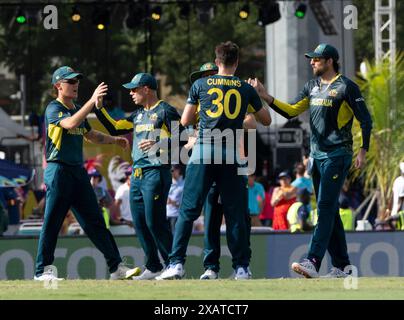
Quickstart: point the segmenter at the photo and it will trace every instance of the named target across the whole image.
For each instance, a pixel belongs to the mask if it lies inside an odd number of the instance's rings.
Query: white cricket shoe
[[[340,268],[332,267],[330,272],[324,276],[320,277],[323,278],[345,278],[349,276],[349,274],[341,270]]]
[[[53,269],[48,269],[41,274],[43,275],[38,276],[34,276],[34,280],[37,281],[61,281],[65,279],[63,278],[59,278],[55,276],[52,270]],[[46,270],[46,267],[45,268]]]
[[[185,275],[185,270],[182,264],[180,263],[178,263],[173,265],[171,264],[163,271],[161,275],[156,277],[156,280],[165,280],[182,279]]]
[[[132,269],[126,266],[122,263],[120,263],[116,271],[110,274],[110,280],[122,280],[129,279],[140,274],[141,273],[141,269],[138,267],[136,267]]]
[[[208,269],[200,276],[200,280],[214,280],[219,278],[218,273],[210,269]]]
[[[249,268],[250,267],[241,267],[241,266],[236,268],[235,273],[234,279],[237,280],[248,280],[252,278],[252,274]]]
[[[155,280],[156,277],[162,274],[162,271],[154,272],[150,271],[149,269],[145,269],[141,275],[132,277],[133,280]]]
[[[306,278],[318,278],[319,276],[314,264],[310,261],[310,260],[306,259],[304,261],[300,263],[294,262],[291,266],[292,270],[299,274],[304,276]]]

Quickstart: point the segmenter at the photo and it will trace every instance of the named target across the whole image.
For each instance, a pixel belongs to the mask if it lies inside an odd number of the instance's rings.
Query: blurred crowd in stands
[[[317,221],[317,214],[315,206],[315,196],[311,179],[307,171],[308,158],[304,156],[302,162],[296,163],[293,169],[281,172],[274,177],[250,175],[247,180],[249,201],[249,212],[251,219],[252,230],[265,230],[275,232],[289,232],[294,233],[312,231]],[[100,208],[108,228],[118,230],[116,234],[135,234],[129,202],[131,165],[116,155],[108,164],[108,177],[102,176],[101,171],[102,161],[98,158],[86,160],[85,166],[99,203]],[[46,190],[39,190],[34,192],[38,204],[27,218],[23,213],[25,204],[30,190],[29,186],[15,188],[0,188],[0,235],[10,236],[15,235],[35,235],[39,233],[46,203],[44,196]],[[378,213],[377,202],[372,206],[366,216],[372,229],[379,230],[404,230],[404,163],[400,163],[401,176],[397,177],[394,182],[391,209],[386,211],[386,217],[377,217]],[[366,206],[360,206],[365,198],[360,180],[350,184],[347,179],[342,189],[339,199],[341,220],[346,231],[360,230],[357,223],[364,218]],[[179,212],[184,184],[184,176],[185,168],[180,165],[172,165],[172,183],[167,202],[167,218],[173,231]],[[61,235],[73,235],[84,234],[75,218],[74,209],[70,209],[61,230]],[[194,232],[202,232],[204,228],[202,211],[200,218],[194,222]],[[223,220],[222,229],[226,227]]]

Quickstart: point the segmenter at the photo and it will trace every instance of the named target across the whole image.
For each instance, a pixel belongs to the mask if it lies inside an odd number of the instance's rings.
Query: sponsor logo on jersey
[[[331,107],[333,103],[333,101],[332,99],[328,99],[316,98],[317,99],[312,99],[310,100],[310,104],[314,106],[318,106]]]
[[[150,115],[149,119],[152,121],[158,120],[156,119],[158,118],[157,113],[154,113]]]
[[[365,99],[362,97],[360,97],[354,100],[357,102],[363,101],[364,103]]]
[[[328,96],[332,97],[336,97],[338,93],[337,90],[333,89],[329,91]]]
[[[61,118],[63,116],[63,112],[59,112],[58,114],[58,118]]]

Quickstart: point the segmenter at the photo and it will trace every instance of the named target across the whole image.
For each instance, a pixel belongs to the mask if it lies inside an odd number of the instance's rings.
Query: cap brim
[[[75,78],[82,79],[83,77],[84,76],[80,73],[72,73],[64,77],[64,79],[71,79]]]
[[[133,89],[139,86],[131,82],[128,83],[122,85],[122,86],[127,89]]]
[[[305,56],[307,58],[323,58],[323,55],[318,53],[312,52],[308,52],[310,53],[306,53]]]
[[[196,71],[192,73],[191,72],[190,79],[191,84],[200,78],[201,78],[204,73],[208,71]]]

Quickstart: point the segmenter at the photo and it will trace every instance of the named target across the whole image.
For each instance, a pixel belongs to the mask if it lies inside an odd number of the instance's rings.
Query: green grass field
[[[70,280],[58,282],[58,289],[45,289],[43,283],[31,281],[0,281],[0,300],[9,299],[74,299],[81,300],[85,299],[152,300],[200,299],[205,300],[238,300],[298,299],[404,299],[404,278],[358,278],[358,288],[349,290],[344,288],[344,281],[340,279],[261,279],[246,281],[223,280],[211,281],[190,280],[172,281],[119,281],[97,280]]]

